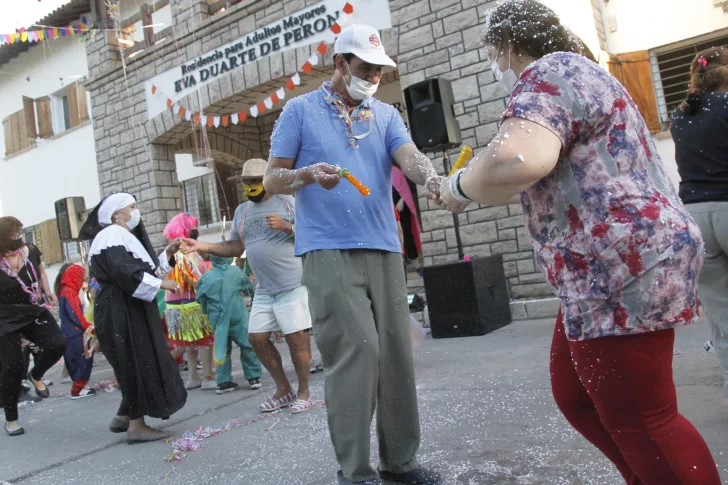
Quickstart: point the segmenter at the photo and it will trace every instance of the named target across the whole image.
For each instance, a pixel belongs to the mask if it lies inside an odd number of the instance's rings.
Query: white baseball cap
[[[377,30],[369,26],[361,24],[353,24],[342,30],[335,42],[335,54],[353,54],[369,64],[396,67],[396,63],[391,58],[386,55],[381,39]]]

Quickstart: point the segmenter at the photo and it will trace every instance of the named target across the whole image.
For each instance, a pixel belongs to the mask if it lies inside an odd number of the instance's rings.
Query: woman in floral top
[[[484,42],[493,61],[493,72],[511,96],[498,137],[465,169],[442,182],[441,200],[453,210],[471,201],[493,205],[510,202],[519,193],[527,228],[532,238],[538,264],[562,301],[551,349],[551,376],[555,401],[569,422],[615,464],[628,484],[669,485],[721,485],[712,455],[699,432],[678,413],[672,370],[674,328],[695,321],[698,312],[697,279],[703,259],[703,243],[697,226],[684,208],[656,150],[645,123],[623,85],[584,55],[585,48],[548,8],[534,0],[510,0],[489,11]]]

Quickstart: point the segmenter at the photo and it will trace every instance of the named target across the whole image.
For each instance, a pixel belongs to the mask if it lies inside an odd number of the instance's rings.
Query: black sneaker
[[[379,475],[382,480],[410,485],[441,485],[444,483],[440,475],[434,472],[419,466],[403,474],[397,474],[380,470]]]
[[[251,390],[255,390],[263,388],[261,383],[260,378],[255,378],[253,379],[249,379],[248,382],[250,386]]]
[[[231,381],[220,384],[217,388],[216,393],[217,394],[219,395],[234,391],[240,386],[238,384],[232,381]]]

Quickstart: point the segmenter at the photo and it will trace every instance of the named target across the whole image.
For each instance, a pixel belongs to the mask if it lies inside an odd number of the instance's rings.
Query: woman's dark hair
[[[722,86],[728,84],[728,46],[720,46],[707,49],[697,54],[691,65],[691,78],[689,92],[688,96],[681,106],[681,110],[687,114],[691,115],[696,114],[699,110],[701,105],[702,95],[716,91]]]
[[[62,284],[62,278],[64,274],[72,265],[72,263],[64,263],[61,267],[57,276],[54,282],[54,294],[59,295],[61,290]]]
[[[538,59],[555,52],[570,52],[580,54],[595,62],[595,57],[588,47],[570,30],[561,24],[559,17],[555,12],[537,0],[509,0],[495,7],[487,13],[486,30],[482,38],[482,43],[488,45],[497,47],[512,44],[518,54],[524,54]]]
[[[5,255],[9,250],[8,246],[12,235],[13,240],[16,233],[23,228],[21,221],[14,217],[10,216],[3,217],[0,217],[0,256]]]

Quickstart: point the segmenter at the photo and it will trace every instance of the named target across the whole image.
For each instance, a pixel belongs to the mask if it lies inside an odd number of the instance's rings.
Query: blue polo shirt
[[[371,189],[371,194],[365,197],[345,179],[329,192],[316,184],[297,190],[295,209],[296,222],[295,255],[299,256],[314,250],[349,249],[372,249],[399,253],[401,250],[393,208],[391,176],[394,152],[403,144],[412,142],[401,117],[393,107],[373,98],[363,102],[352,114],[352,133],[356,135],[369,134],[357,141],[358,148],[350,147],[349,132],[334,103],[326,100],[328,93],[323,87],[315,91],[290,100],[285,106],[273,130],[270,153],[272,157],[295,159],[293,168],[297,169],[323,162],[349,169],[356,178]],[[367,109],[372,110],[370,117],[360,112]]]

